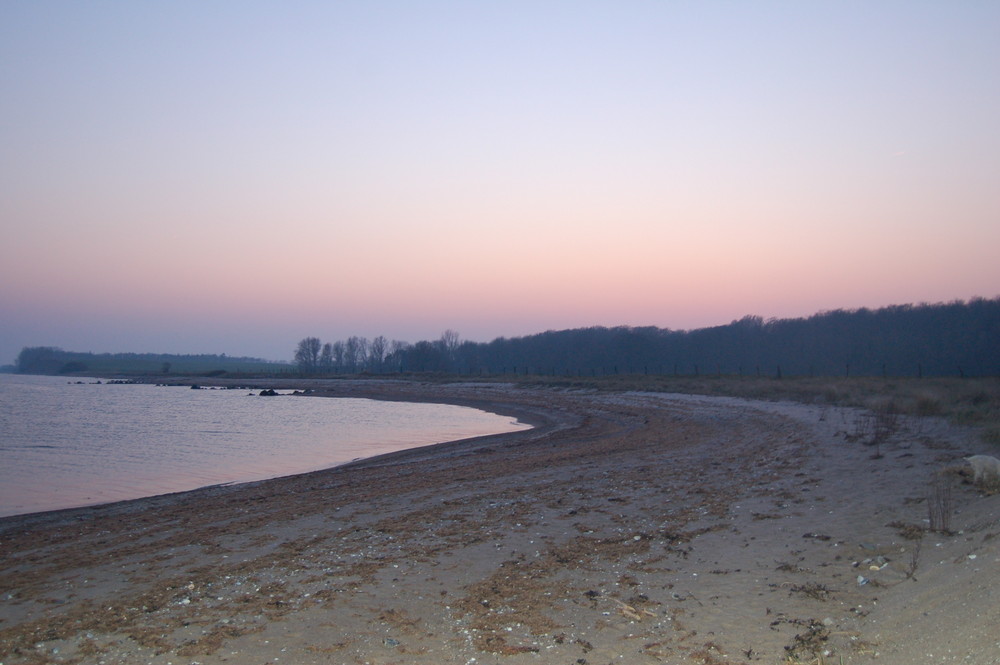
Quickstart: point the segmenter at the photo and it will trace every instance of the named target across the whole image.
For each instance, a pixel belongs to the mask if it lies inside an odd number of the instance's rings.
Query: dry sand
[[[534,430],[426,448],[311,474],[90,508],[0,520],[0,663],[256,664],[271,663],[561,663],[992,663],[1000,662],[1000,499],[971,486],[961,456],[988,451],[975,433],[931,419],[908,421],[880,451],[850,439],[860,412],[840,408],[660,394],[564,392],[497,385],[352,382],[328,384],[330,394],[463,403],[522,417],[538,425]],[[945,506],[948,534],[928,531],[929,506]]]

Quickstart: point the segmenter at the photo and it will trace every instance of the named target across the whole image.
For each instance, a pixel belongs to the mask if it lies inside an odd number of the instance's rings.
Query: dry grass
[[[941,475],[935,475],[929,489],[927,499],[929,526],[929,531],[947,534],[951,532],[950,518],[953,511],[953,504],[951,488],[947,478]]]
[[[868,408],[877,411],[884,405],[891,403],[896,414],[907,416],[940,416],[958,424],[983,427],[983,439],[1000,447],[1000,378],[964,378],[792,377],[783,378],[740,376],[724,376],[678,377],[650,375],[617,375],[601,377],[518,377],[513,382],[527,385],[603,391],[644,391],[729,396],[775,401],[784,400],[805,403]]]

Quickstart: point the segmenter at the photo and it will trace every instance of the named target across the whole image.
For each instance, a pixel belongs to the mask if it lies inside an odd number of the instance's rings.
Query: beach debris
[[[824,653],[829,654],[826,644],[830,637],[831,633],[828,625],[814,619],[798,619],[781,618],[771,623],[772,628],[781,623],[803,626],[807,629],[795,635],[791,644],[784,647],[788,662],[802,662],[802,657],[812,657]]]
[[[977,485],[983,485],[991,482],[996,483],[1000,483],[1000,459],[992,456],[984,455],[974,455],[969,457],[963,458],[971,465],[974,475],[973,483]]]
[[[790,594],[795,593],[799,593],[811,598],[818,600],[827,600],[834,591],[830,589],[825,585],[818,583],[811,582],[800,585],[792,585],[789,590]]]
[[[921,540],[923,537],[925,532],[925,528],[916,524],[906,523],[898,520],[889,523],[886,525],[897,530],[898,534],[905,539],[910,540]]]
[[[647,609],[638,609],[621,601],[616,599],[612,599],[619,607],[619,612],[624,616],[635,621],[642,621],[643,616],[656,617],[655,613]]]

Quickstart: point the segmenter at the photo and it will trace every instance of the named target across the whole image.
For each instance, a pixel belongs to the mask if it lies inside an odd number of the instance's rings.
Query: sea
[[[203,389],[145,384],[119,384],[96,378],[77,378],[0,374],[0,517],[113,502],[201,488],[206,486],[253,481],[328,468],[361,458],[441,442],[526,429],[530,426],[505,416],[453,405],[380,401],[365,399],[292,396],[288,390],[269,398],[247,389]]]

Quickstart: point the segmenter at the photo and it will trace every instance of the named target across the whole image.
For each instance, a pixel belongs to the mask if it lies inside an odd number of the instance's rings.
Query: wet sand
[[[534,430],[404,451],[321,472],[90,508],[0,519],[0,663],[25,663],[378,663],[579,663],[1000,663],[1000,498],[972,486],[961,456],[991,452],[975,433],[934,419],[909,419],[880,452],[853,439],[860,412],[841,408],[676,395],[535,390],[494,384],[430,384],[352,381],[311,383],[317,394],[434,401],[476,406],[533,422]],[[929,531],[930,508],[944,507],[948,533]]]

